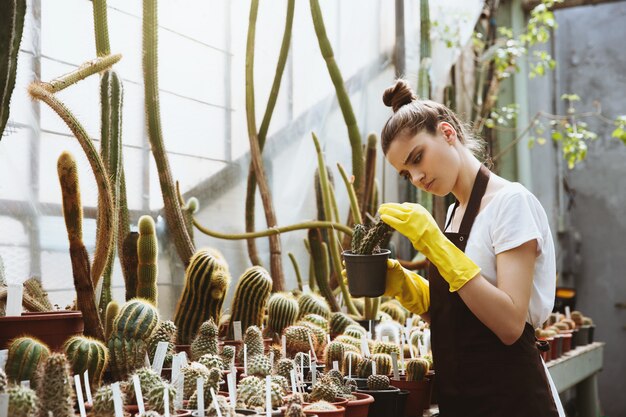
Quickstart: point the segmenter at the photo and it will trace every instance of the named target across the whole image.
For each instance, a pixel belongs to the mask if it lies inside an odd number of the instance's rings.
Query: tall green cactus
[[[139,232],[131,231],[126,234],[122,244],[122,254],[121,258],[122,268],[125,272],[124,274],[125,284],[125,298],[127,302],[137,296],[137,276],[138,264],[137,243],[139,236]]]
[[[138,260],[137,273],[137,297],[150,301],[154,306],[158,306],[158,289],[157,285],[158,267],[158,245],[155,228],[154,220],[149,216],[144,215],[138,221],[139,237],[137,243],[137,256]]]
[[[336,312],[340,310],[339,305],[333,293],[329,283],[330,277],[330,267],[328,249],[326,242],[323,242],[321,233],[319,229],[309,229],[308,236],[311,255],[315,273],[316,281],[320,292],[327,301],[330,306],[332,311]]]
[[[63,151],[58,160],[57,167],[62,193],[63,212],[69,241],[72,270],[77,297],[78,308],[82,311],[85,324],[85,334],[104,341],[104,332],[97,309],[93,284],[90,272],[89,256],[82,239],[82,209],[76,161],[70,153]]]
[[[158,78],[158,37],[157,0],[143,0],[143,60],[145,108],[149,139],[151,146],[151,150],[155,160],[164,204],[166,221],[180,258],[185,266],[189,264],[195,249],[186,227],[184,218],[176,192],[164,144],[160,116],[160,108]]]
[[[35,384],[35,378],[37,369],[40,363],[45,362],[50,354],[49,348],[42,342],[37,339],[30,337],[21,337],[12,341],[9,348],[6,369],[7,376],[11,382],[18,383],[24,380],[30,380],[33,387]]]
[[[266,333],[272,336],[276,334],[280,336],[285,328],[293,324],[298,319],[299,308],[297,300],[293,296],[288,293],[275,293],[270,297],[267,308],[268,310],[268,317]]]
[[[2,12],[0,16],[0,140],[2,136],[9,116],[10,99],[15,85],[18,54],[22,36],[26,9],[26,0],[8,0],[2,3]]]
[[[148,301],[140,299],[133,299],[123,305],[114,323],[114,329],[108,340],[108,346],[110,358],[110,368],[115,379],[119,380],[123,379],[130,373],[144,365],[148,346],[148,340],[158,323],[159,317],[156,308]]]
[[[102,378],[109,361],[109,356],[107,347],[100,341],[92,338],[81,336],[73,336],[65,342],[63,349],[67,358],[71,365],[72,372],[77,375],[81,375],[88,371],[91,388],[95,390],[102,382]]]
[[[193,255],[185,274],[185,283],[183,291],[177,305],[174,320],[178,330],[178,344],[190,344],[196,333],[203,322],[209,319],[213,319],[215,323],[219,322],[222,307],[230,282],[230,277],[226,263],[212,255],[212,249],[201,249]]]
[[[58,353],[53,353],[46,361],[43,367],[40,368],[39,380],[37,391],[40,402],[39,411],[41,417],[47,417],[51,411],[53,416],[66,417],[70,417],[74,415],[74,391],[72,387],[72,380],[68,362],[64,354]]]
[[[233,323],[237,321],[241,322],[242,329],[246,329],[250,326],[261,326],[265,310],[266,304],[270,296],[272,288],[272,279],[267,271],[263,267],[254,266],[245,271],[238,281],[233,301],[232,311],[228,334],[231,340],[234,334],[234,327]]]

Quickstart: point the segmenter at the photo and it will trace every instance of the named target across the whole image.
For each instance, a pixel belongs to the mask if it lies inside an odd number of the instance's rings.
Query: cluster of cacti
[[[391,227],[379,219],[369,228],[356,224],[353,230],[352,251],[353,254],[365,255],[369,255],[380,251],[380,246],[394,230]],[[357,235],[355,240],[355,234]]]
[[[203,393],[205,399],[211,399],[211,388],[216,394],[219,390],[219,386],[222,381],[222,376],[221,369],[217,368],[211,368],[208,373],[205,379],[204,384],[204,389]],[[197,408],[197,391],[196,389],[189,398],[189,408]],[[194,386],[195,384],[195,378],[194,380]]]
[[[154,221],[151,216],[144,215],[140,217],[138,224],[139,236],[137,242],[137,257],[138,261],[137,270],[137,289],[136,296],[149,301],[156,306],[158,305],[158,289],[157,285],[158,273],[158,245]]]
[[[24,293],[28,294],[36,303],[42,307],[43,311],[49,311],[53,309],[53,307],[48,297],[48,294],[43,288],[40,281],[35,277],[31,277],[24,281],[23,285],[24,287]]]
[[[21,386],[22,385],[13,385],[8,388],[6,392],[9,396],[8,416],[13,417],[38,417],[39,413],[39,402],[37,395],[33,389]]]
[[[264,345],[262,333],[260,329],[256,326],[249,326],[245,331],[243,342],[246,347],[246,353],[248,360],[257,355],[264,355]],[[238,358],[239,362],[243,363],[244,357],[244,348],[245,347],[241,346],[238,352]]]
[[[314,337],[312,338],[313,346],[315,350],[316,354],[322,354],[323,350],[327,343],[327,339],[328,333],[318,326],[310,322],[304,321],[299,321],[297,325],[308,328],[311,332]]]
[[[148,346],[148,341],[157,325],[159,320],[158,312],[150,302],[139,299],[134,299],[125,303],[122,307],[114,322],[112,333],[108,340],[108,345],[110,361],[110,369],[117,380],[125,379],[127,375],[144,365]]]
[[[202,323],[210,319],[218,324],[221,314],[222,307],[230,282],[230,277],[226,263],[222,258],[216,256],[214,251],[207,249],[201,249],[194,254],[190,261],[185,273],[185,281],[184,288],[176,308],[174,320],[178,329],[178,344],[190,344],[195,336]]]
[[[125,393],[125,396],[130,403],[136,402],[136,395],[133,380],[133,375],[138,377],[143,398],[147,398],[149,391],[155,386],[156,386],[162,382],[160,375],[155,372],[151,367],[143,367],[138,369],[125,381],[120,384],[122,392]]]
[[[298,301],[299,307],[299,317],[303,317],[308,314],[317,314],[329,320],[331,313],[331,311],[329,306],[325,299],[312,293],[302,294]]]
[[[390,383],[389,376],[384,375],[375,374],[377,375],[371,375],[367,377],[367,386],[369,390],[385,390],[389,389]]]
[[[390,355],[395,352],[400,359],[400,348],[397,344],[389,342],[376,341],[373,346],[371,354],[376,354],[381,353]]]
[[[343,360],[346,349],[344,344],[340,342],[335,341],[331,341],[326,347],[324,356],[325,358],[326,369],[333,369],[333,362],[337,360],[340,370],[343,365]]]
[[[302,407],[302,399],[300,393],[293,393],[287,401],[286,408],[284,414],[285,417],[306,417]]]
[[[299,314],[299,310],[298,301],[291,295],[287,293],[275,293],[269,299],[267,308],[268,318],[266,332],[267,335],[273,336],[274,334],[281,335],[285,328],[295,323]]]
[[[311,343],[313,343],[313,347],[315,348],[317,344],[316,336],[308,327],[295,325],[285,328],[284,335],[286,338],[286,347],[288,356],[292,356],[300,352],[308,352],[311,348]]]
[[[218,417],[218,413],[217,408],[219,409],[219,415],[223,417],[237,417],[238,415],[235,410],[235,406],[230,404],[226,398],[222,396],[217,396],[215,401],[210,400],[208,407],[205,411],[205,417]],[[217,407],[216,409],[215,402],[217,402]]]
[[[91,389],[95,389],[100,386],[103,374],[108,365],[109,359],[108,349],[103,343],[95,339],[83,336],[73,336],[65,342],[63,349],[71,366],[72,372],[76,375],[83,375],[86,370],[88,372]]]
[[[31,381],[31,386],[35,387],[36,377],[36,372],[40,364],[44,363],[50,355],[50,350],[45,344],[37,339],[30,337],[20,337],[12,341],[9,348],[6,366],[6,370],[7,376],[11,382],[18,383],[25,380]]]
[[[362,357],[359,353],[351,351],[347,351],[344,355],[342,370],[343,375],[350,375],[354,376],[358,375],[358,365],[360,362]]]
[[[325,383],[325,381],[321,380],[312,386],[310,397],[311,401],[317,401],[324,400],[330,402],[334,401],[337,395],[337,391],[334,384]]]
[[[358,323],[353,319],[344,313],[340,312],[333,312],[330,319],[330,323],[329,323],[331,335],[335,335],[342,334],[345,330],[347,326],[352,325],[357,325]]]
[[[248,359],[247,370],[248,375],[252,375],[260,377],[264,377],[270,374],[272,369],[272,365],[269,358],[261,353],[260,355],[256,355]]]
[[[172,321],[166,320],[168,321],[160,321],[156,328],[148,340],[148,350],[149,358],[153,361],[156,351],[159,342],[167,342],[168,346],[163,366],[166,367],[170,367],[172,362],[173,357],[176,352],[175,351],[177,329],[175,325]]]
[[[237,404],[246,408],[259,409],[265,409],[266,393],[266,385],[265,381],[254,376],[250,376],[242,379],[237,388]],[[274,408],[281,406],[286,392],[281,383],[273,382],[270,383],[271,399],[271,406]]]
[[[430,368],[430,364],[428,360],[423,358],[415,358],[407,361],[406,364],[406,377],[407,381],[423,381]]]
[[[201,325],[190,347],[191,359],[196,360],[206,354],[212,354],[214,355],[218,353],[218,328],[213,319],[211,318]]]
[[[181,369],[181,371],[184,377],[183,398],[188,399],[192,396],[196,389],[196,382],[197,378],[202,378],[205,380],[205,384],[209,377],[209,369],[205,366],[197,362],[192,362]]]
[[[175,388],[170,384],[164,381],[161,381],[150,388],[146,397],[146,408],[157,412],[161,414],[165,414],[165,395],[169,396],[169,410],[170,416],[174,411],[174,400],[176,393]]]
[[[72,380],[68,362],[64,354],[56,353],[52,353],[40,369],[39,373],[37,393],[39,401],[40,413],[42,416],[46,416],[51,412],[53,416],[66,417],[73,416],[74,392],[72,388]]]
[[[254,266],[245,271],[238,281],[236,290],[234,295],[228,335],[229,339],[234,338],[234,321],[240,321],[243,330],[251,326],[261,326],[263,319],[266,304],[270,296],[273,282],[271,277],[265,269],[259,266]]]
[[[197,359],[197,362],[200,363],[205,366],[209,369],[215,368],[220,369],[220,370],[224,368],[224,364],[221,357],[218,355],[208,354],[206,354]]]

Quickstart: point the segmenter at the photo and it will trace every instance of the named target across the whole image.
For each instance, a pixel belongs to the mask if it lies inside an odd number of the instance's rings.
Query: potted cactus
[[[427,376],[430,368],[430,363],[424,358],[409,359],[406,363],[406,376],[402,376],[398,379],[391,379],[391,385],[400,389],[409,390],[404,417],[421,417],[425,408],[428,408],[430,401],[430,380]]]
[[[390,253],[389,249],[381,249],[380,245],[393,230],[383,222],[379,220],[368,229],[364,224],[355,224],[352,239],[351,250],[343,252],[350,294],[354,297],[377,297],[382,295],[385,291],[387,263]]]

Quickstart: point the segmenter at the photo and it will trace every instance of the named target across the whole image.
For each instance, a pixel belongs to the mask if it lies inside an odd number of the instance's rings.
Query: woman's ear
[[[439,128],[444,138],[449,145],[453,145],[455,142],[457,138],[456,131],[452,125],[450,123],[446,122],[442,122],[439,124]]]

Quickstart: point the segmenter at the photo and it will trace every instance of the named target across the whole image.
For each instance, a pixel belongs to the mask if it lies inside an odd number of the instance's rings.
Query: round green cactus
[[[50,354],[49,348],[42,342],[35,338],[29,337],[20,337],[12,341],[9,348],[6,369],[7,375],[10,382],[19,383],[24,380],[29,380],[32,386],[35,387],[35,377],[38,366],[45,362]]]
[[[385,390],[389,389],[390,383],[389,378],[385,375],[380,375],[371,375],[367,377],[367,385],[369,390]]]
[[[287,293],[275,293],[270,297],[267,308],[268,312],[268,319],[267,334],[276,334],[281,335],[285,328],[295,323],[299,313],[298,301],[291,295]]]
[[[321,297],[311,293],[307,293],[302,295],[298,300],[299,308],[299,318],[311,313],[320,315],[326,319],[330,319],[331,311],[329,306],[326,300]]]
[[[266,305],[269,298],[273,284],[272,278],[266,270],[259,266],[254,266],[245,271],[238,281],[236,290],[233,298],[232,313],[229,326],[229,339],[234,338],[234,322],[237,321],[241,322],[242,329],[246,329],[251,326],[256,326],[260,327],[262,323]]]
[[[338,362],[339,369],[341,369],[343,365],[343,358],[346,350],[344,344],[336,341],[332,341],[327,345],[324,356],[325,358],[326,369],[333,369],[333,362],[336,361]]]
[[[352,325],[358,325],[358,323],[344,313],[340,312],[335,312],[331,314],[330,323],[330,329],[331,335],[336,335],[344,333],[347,326]]]
[[[430,368],[430,364],[428,360],[423,358],[415,358],[407,361],[406,364],[406,377],[407,381],[423,381]]]
[[[314,348],[317,342],[316,337],[308,327],[293,325],[295,326],[290,326],[285,329],[284,334],[286,338],[286,347],[288,355],[292,356],[299,352],[307,352],[311,349],[309,339],[310,338]]]
[[[82,375],[86,370],[88,372],[91,388],[95,390],[101,384],[103,374],[109,362],[109,356],[107,347],[101,342],[95,339],[83,336],[73,336],[66,341],[63,348],[74,374]]]

